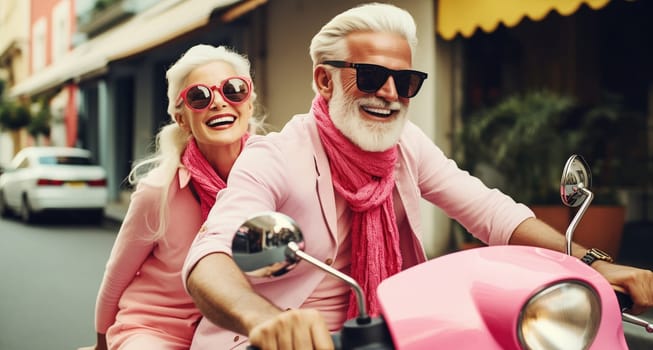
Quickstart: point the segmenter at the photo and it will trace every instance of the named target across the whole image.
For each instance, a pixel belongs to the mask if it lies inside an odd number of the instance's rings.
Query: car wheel
[[[22,202],[20,210],[20,216],[21,220],[25,223],[30,223],[34,222],[35,217],[35,213],[33,212],[28,200],[27,196],[23,196]]]
[[[3,192],[0,192],[0,217],[1,217],[5,218],[10,216],[10,211],[6,203],[5,197]]]

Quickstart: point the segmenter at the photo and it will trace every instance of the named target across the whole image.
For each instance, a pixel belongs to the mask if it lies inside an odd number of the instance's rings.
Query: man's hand
[[[249,334],[250,343],[262,350],[278,350],[293,349],[297,350],[310,349],[328,350],[335,349],[329,332],[323,319],[316,310],[308,309],[299,309],[286,311],[271,319],[253,328]]]
[[[634,305],[628,312],[637,315],[642,313],[653,306],[653,271],[627,266],[609,263],[601,261],[597,261],[591,265],[608,280],[607,281],[617,290],[630,295]]]

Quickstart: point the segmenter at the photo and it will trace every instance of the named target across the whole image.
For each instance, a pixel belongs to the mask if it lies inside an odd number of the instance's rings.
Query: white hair
[[[395,33],[406,39],[411,49],[411,58],[417,46],[416,26],[412,15],[405,10],[390,4],[374,3],[369,3],[352,8],[337,15],[326,24],[319,31],[312,39],[309,51],[314,67],[326,60],[340,60],[345,58],[348,54],[344,38],[352,32],[362,32],[366,31]]]
[[[159,221],[157,227],[151,228],[153,232],[152,241],[163,237],[167,224],[167,203],[169,186],[181,164],[181,156],[191,136],[190,132],[180,128],[175,119],[175,114],[177,110],[176,102],[187,77],[194,69],[216,61],[224,62],[232,66],[237,75],[248,77],[251,81],[250,68],[250,63],[246,57],[223,46],[214,46],[203,44],[192,46],[167,70],[166,75],[168,83],[167,93],[168,101],[167,111],[171,118],[171,122],[163,127],[156,136],[154,153],[140,161],[136,162],[128,176],[129,183],[135,185],[151,172],[155,170],[164,176],[156,177],[161,180],[153,185],[161,186],[162,194],[159,204]],[[251,116],[250,121],[250,131],[255,132],[262,127],[262,118]],[[254,103],[257,97],[252,84],[251,102]]]
[[[168,100],[168,106],[167,111],[173,121],[176,109],[176,104],[186,78],[192,71],[211,62],[220,61],[224,62],[232,66],[238,76],[245,76],[251,80],[250,71],[250,63],[247,58],[223,46],[214,47],[210,45],[200,44],[190,48],[179,60],[170,67],[166,73],[168,84],[167,94]],[[256,100],[256,95],[253,90],[251,97],[252,102]]]

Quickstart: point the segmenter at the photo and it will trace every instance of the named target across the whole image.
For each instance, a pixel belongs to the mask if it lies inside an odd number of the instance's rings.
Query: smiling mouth
[[[372,107],[368,107],[362,106],[361,108],[367,113],[379,118],[388,118],[392,116],[393,116],[396,111],[391,109],[385,108]]]
[[[214,118],[207,121],[206,125],[210,127],[216,127],[233,124],[236,120],[237,119],[233,116],[224,116],[222,117]]]

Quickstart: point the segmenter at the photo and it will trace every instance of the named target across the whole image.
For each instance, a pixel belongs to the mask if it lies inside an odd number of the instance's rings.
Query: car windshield
[[[39,159],[39,164],[44,165],[93,165],[90,159],[86,157],[74,156],[40,156]]]

